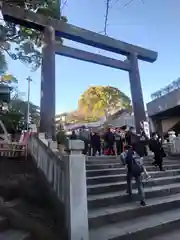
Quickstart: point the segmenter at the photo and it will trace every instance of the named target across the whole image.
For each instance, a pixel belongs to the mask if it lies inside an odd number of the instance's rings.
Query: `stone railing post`
[[[84,148],[84,143],[80,140],[69,140],[68,147],[70,151],[70,155],[66,157],[65,161],[66,177],[66,187],[65,185],[66,191],[65,197],[66,211],[66,216],[67,224],[68,228],[69,240],[88,240],[89,238],[88,222],[87,199],[86,173],[86,156],[81,153]]]

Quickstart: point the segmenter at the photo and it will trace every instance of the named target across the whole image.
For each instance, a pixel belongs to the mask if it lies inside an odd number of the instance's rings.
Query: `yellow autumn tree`
[[[130,98],[117,88],[110,86],[91,86],[81,95],[79,100],[78,103],[78,108],[83,112],[86,117],[87,118],[91,118],[95,120],[96,120],[104,116],[106,116],[106,117],[110,114],[116,111],[123,109],[130,109],[131,107],[131,103]]]

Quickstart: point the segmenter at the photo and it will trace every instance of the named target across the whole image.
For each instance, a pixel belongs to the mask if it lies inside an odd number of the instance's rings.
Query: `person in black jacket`
[[[115,134],[113,135],[115,135],[116,149],[117,155],[120,155],[122,153],[123,147],[123,142],[121,137],[121,133],[119,129],[117,127],[115,130]]]
[[[152,164],[156,166],[159,166],[160,171],[163,171],[163,158],[165,155],[165,154],[160,141],[159,140],[157,133],[152,133],[152,137],[150,141],[149,146],[150,150],[154,153],[154,157],[155,161]]]
[[[70,138],[72,140],[76,140],[77,138],[77,134],[76,136],[75,130],[73,130],[71,135]]]
[[[101,142],[100,135],[98,133],[94,133],[93,135],[92,133],[91,140],[92,151],[93,151],[92,155],[95,156],[98,150],[99,156],[101,155]]]
[[[107,154],[110,155],[115,155],[114,147],[115,139],[114,132],[113,134],[111,130],[109,127],[106,133],[105,132],[104,138],[105,146],[108,150]]]

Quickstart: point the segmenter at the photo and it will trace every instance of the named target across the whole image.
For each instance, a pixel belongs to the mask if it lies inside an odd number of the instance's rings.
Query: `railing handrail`
[[[65,208],[66,224],[68,231],[68,240],[89,240],[88,222],[87,201],[86,169],[85,156],[81,153],[84,147],[84,143],[80,140],[69,140],[68,145],[69,151],[70,149],[70,154],[63,155],[59,155],[56,146],[56,142],[49,141],[50,145],[44,138],[40,138],[37,136],[31,136],[28,143],[28,147],[37,164],[37,167],[41,169],[51,186],[59,200],[63,203]]]
[[[57,165],[62,165],[63,167],[63,163],[62,156],[57,152],[59,151],[55,152],[47,145],[42,141],[39,139],[37,135],[32,135],[31,137],[30,135],[29,141],[31,141],[33,137],[36,141],[37,141],[40,146],[42,146],[42,148],[44,148],[46,152],[51,159],[53,159],[54,162],[55,160]]]

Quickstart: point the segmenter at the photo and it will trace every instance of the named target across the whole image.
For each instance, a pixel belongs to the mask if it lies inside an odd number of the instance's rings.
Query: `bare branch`
[[[132,3],[132,2],[136,0],[130,0],[123,6],[126,7]],[[140,0],[141,1],[144,5],[144,0]]]
[[[126,7],[131,4],[134,0],[130,0],[123,6]]]
[[[0,49],[4,51],[12,58],[12,56],[9,51],[10,50],[8,50],[2,46],[0,44]]]
[[[106,6],[105,17],[104,30],[104,34],[107,35],[107,31],[108,19],[109,14],[110,2],[112,0],[106,0]]]
[[[64,1],[61,5],[61,12],[67,4],[67,2],[69,1],[65,0]]]

